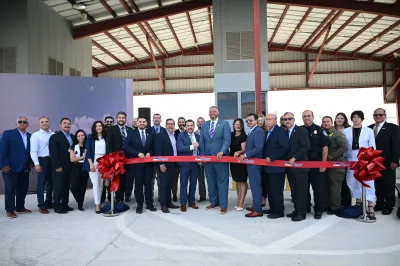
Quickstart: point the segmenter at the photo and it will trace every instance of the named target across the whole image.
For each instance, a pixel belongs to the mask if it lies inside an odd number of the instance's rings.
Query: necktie
[[[378,134],[378,132],[379,126],[377,125],[375,125],[374,132],[374,133],[375,138]]]
[[[146,141],[144,133],[144,131],[141,131],[141,137],[142,145],[145,146]]]
[[[156,132],[158,135],[159,131],[159,127],[156,128]]]
[[[270,135],[271,131],[271,130],[268,130],[267,137],[267,141]]]
[[[189,137],[191,141],[192,145],[196,142],[196,141],[192,133],[190,136],[189,134]],[[193,155],[196,156],[197,154],[197,148],[194,148],[193,151]]]
[[[286,130],[286,134],[289,138],[290,137],[289,130]]]
[[[211,123],[210,134],[211,139],[214,135],[214,122]]]
[[[122,127],[121,129],[122,143],[123,144],[126,138],[126,136],[125,127]]]

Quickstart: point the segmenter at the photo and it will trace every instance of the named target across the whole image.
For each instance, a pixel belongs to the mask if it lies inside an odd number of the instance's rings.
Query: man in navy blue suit
[[[266,125],[268,130],[265,134],[264,157],[267,163],[277,160],[286,160],[287,153],[289,150],[289,141],[288,136],[283,128],[277,125],[277,116],[274,114],[267,114],[266,119]],[[267,217],[273,219],[284,217],[284,200],[283,193],[286,173],[284,167],[270,167],[268,166],[263,169],[267,179],[268,185],[268,198],[270,209],[263,212],[268,214]]]
[[[180,195],[181,211],[184,212],[187,210],[186,205],[189,200],[189,207],[195,209],[199,209],[195,202],[195,195],[198,175],[199,173],[199,166],[197,162],[186,163],[182,162],[177,164],[180,166]],[[186,131],[182,132],[178,137],[177,142],[177,148],[178,156],[198,156],[199,140],[200,136],[195,134],[194,133],[194,128],[195,126],[194,121],[189,119],[185,123]],[[189,191],[189,196],[187,190],[189,180],[190,180]]]
[[[253,113],[248,114],[246,122],[250,130],[246,142],[246,152],[240,156],[240,162],[247,158],[263,158],[263,150],[265,141],[264,137],[265,133],[263,129],[257,125],[258,119],[258,115]],[[247,167],[250,185],[252,193],[253,199],[253,207],[250,213],[244,215],[249,218],[261,217],[263,216],[262,205],[262,189],[261,170],[261,166],[257,165],[253,165],[249,164]]]
[[[6,216],[11,219],[17,217],[16,213],[28,214],[32,211],[25,208],[25,198],[27,194],[29,185],[29,171],[32,166],[32,162],[30,156],[30,140],[31,134],[26,131],[29,125],[27,117],[19,117],[17,120],[17,128],[15,129],[4,131],[1,139],[0,148],[0,166],[3,173],[3,177],[5,185],[5,209],[7,213]]]

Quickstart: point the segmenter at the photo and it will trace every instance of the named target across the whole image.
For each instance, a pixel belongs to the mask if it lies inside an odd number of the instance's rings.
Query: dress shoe
[[[173,195],[172,201],[175,202],[177,202],[178,198],[177,200],[177,195]]]
[[[376,205],[374,208],[374,210],[375,212],[382,211],[386,208],[385,207],[380,205]]]
[[[193,208],[194,209],[199,209],[199,207],[194,203],[196,202],[191,202],[193,203],[189,203],[189,207]]]
[[[227,208],[221,208],[220,213],[222,215],[226,214],[227,212]]]
[[[165,206],[161,206],[161,211],[164,213],[170,213],[169,209]]]
[[[59,211],[55,211],[55,213],[60,214],[67,214],[68,212],[69,211],[62,209],[64,210]]]
[[[314,219],[321,219],[322,217],[322,213],[320,212],[316,212],[314,215]]]
[[[151,211],[152,212],[158,211],[156,210],[158,209],[154,206],[147,206],[146,209]]]
[[[68,206],[64,209],[67,211],[74,211],[74,208]]]
[[[179,207],[171,203],[171,205],[170,203],[167,207],[171,209],[179,209]]]
[[[250,218],[262,217],[263,215],[263,213],[262,212],[258,213],[260,212],[254,212],[253,210],[253,212],[246,214],[245,217]]]
[[[296,213],[298,212],[294,211],[291,213],[286,215],[287,218],[292,218],[298,214]]]
[[[198,202],[201,202],[206,201],[206,198],[202,197],[201,196],[198,200]]]
[[[306,216],[304,216],[296,214],[296,215],[291,218],[292,221],[296,222],[301,221],[306,219]]]
[[[216,208],[219,206],[210,205],[206,207],[206,210],[211,210]]]
[[[182,213],[183,212],[186,212],[187,210],[187,209],[186,205],[181,205],[180,209]]]
[[[16,210],[15,213],[18,214],[28,214],[32,213],[32,211],[28,209],[25,209],[21,210]]]
[[[41,214],[47,214],[50,212],[45,208],[40,208],[39,211]]]
[[[385,209],[382,211],[382,215],[390,215],[392,213],[392,209]]]
[[[396,215],[399,219],[400,217],[400,206],[397,210]]]
[[[82,212],[84,211],[84,208],[82,207],[78,207],[78,210]]]
[[[137,207],[136,210],[137,215],[138,214],[142,214],[143,212],[143,208],[141,207]]]
[[[267,209],[269,210],[263,210],[263,214],[271,214],[272,213],[271,209]]]
[[[254,211],[253,207],[247,207],[246,210],[252,212]]]
[[[125,196],[125,202],[131,202],[131,197],[129,196]]]
[[[335,214],[335,210],[330,210],[326,213],[329,215],[334,215]]]
[[[275,219],[284,217],[284,215],[282,212],[281,214],[271,213],[272,214],[268,214],[267,217],[267,218],[271,219]]]
[[[103,212],[101,210],[97,210],[99,211],[95,210],[96,215],[97,214],[101,214]]]
[[[6,213],[7,218],[12,219],[17,218],[17,215],[13,212],[9,213]]]

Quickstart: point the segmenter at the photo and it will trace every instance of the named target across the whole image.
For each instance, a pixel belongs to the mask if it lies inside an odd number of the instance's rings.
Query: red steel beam
[[[94,56],[92,56],[93,61],[94,60],[105,67],[108,71],[109,67],[106,63],[105,63],[99,59]]]
[[[383,35],[387,34],[387,33],[395,28],[400,25],[400,20],[399,20],[374,37],[372,38],[364,44],[355,50],[353,51],[352,55],[354,55],[356,54],[363,49],[372,43],[378,40],[377,39],[377,38],[381,38]]]
[[[189,76],[187,77],[172,77],[164,79],[166,80],[183,80],[200,79],[210,79],[215,77],[213,76]],[[146,78],[142,79],[134,79],[132,80],[136,82],[151,81],[156,81],[160,79],[158,78]]]
[[[396,89],[396,101],[397,117],[398,125],[400,125],[400,85],[398,85]],[[399,81],[400,77],[400,61],[398,61],[393,63],[393,70],[394,80],[396,80],[396,77]]]
[[[92,40],[92,44],[93,44],[101,50],[106,54],[112,58],[116,61],[122,66],[126,65],[119,59],[111,53],[108,51],[94,40]]]
[[[400,36],[387,43],[379,48],[375,50],[371,53],[370,54],[371,58],[372,57],[377,53],[385,49],[398,42],[399,40],[400,42]]]
[[[130,3],[132,7],[135,11],[139,9],[135,2],[133,0],[129,0],[129,4]]]
[[[164,54],[163,53],[168,57],[168,52],[163,45],[160,39],[159,39],[157,35],[153,30],[151,26],[150,26],[148,22],[144,22],[145,25],[149,31],[150,33],[148,34],[153,36],[156,41],[154,41],[152,38],[151,41],[152,43],[156,48],[159,52],[160,54]],[[159,45],[163,51],[163,52],[160,51],[158,47]],[[158,39],[158,42],[155,42],[157,41]]]
[[[306,87],[309,87],[309,85],[307,81],[308,81],[309,77],[309,54],[307,53],[305,53],[305,61],[306,77]]]
[[[387,58],[388,60],[392,60],[390,59],[394,58],[394,54],[396,53],[400,53],[400,48],[399,48],[395,50],[386,55],[385,54],[385,58]]]
[[[129,14],[133,14],[133,13],[131,9],[127,4],[125,1],[126,0],[119,0],[119,1],[123,7]]]
[[[288,6],[286,6],[277,24],[277,26],[276,26],[271,38],[269,42],[269,45],[267,46],[271,46],[272,43],[274,38],[277,33],[284,18],[290,7]]]
[[[314,39],[308,46],[307,48],[309,48],[313,46],[315,42],[317,42],[322,35],[327,31],[329,27],[335,23],[338,18],[342,15],[344,11],[339,11],[332,19],[318,34]]]
[[[212,63],[208,63],[204,64],[191,64],[173,65],[166,65],[164,66],[165,69],[172,68],[182,68],[201,67],[212,67],[215,65]],[[136,66],[131,66],[123,68],[120,69],[125,70],[139,70],[148,69],[152,69],[155,67],[153,66],[138,66],[134,65]],[[158,65],[159,69],[163,67],[162,65],[160,66]],[[166,59],[161,59],[164,60]]]
[[[144,11],[125,16],[99,22],[92,25],[85,25],[77,27],[73,29],[73,33],[74,39],[78,39],[86,37],[103,32],[106,30],[110,30],[122,27],[128,25],[137,23],[144,22],[167,16],[178,14],[189,11],[208,7],[212,5],[212,0],[203,0],[199,1],[187,1],[161,7],[156,9]]]
[[[285,48],[287,48],[295,35],[297,30],[301,28],[302,25],[305,21],[311,12],[312,10],[312,8],[309,8],[306,12],[305,14],[299,22],[297,26],[293,31],[291,35],[287,41],[285,45]]]
[[[254,39],[254,55],[255,89],[255,112],[258,114],[262,112],[262,106],[261,85],[262,87],[261,80],[261,39],[260,34],[261,36],[260,21],[260,0],[253,0],[253,17]]]
[[[161,2],[161,0],[157,0],[157,3],[159,7],[162,7],[163,6]]]
[[[360,14],[358,13],[354,13],[344,24],[329,37],[326,43],[327,44],[331,41],[346,27]]]
[[[305,42],[303,43],[302,50],[304,50],[307,46],[307,45],[314,37],[325,25],[333,15],[336,11],[332,10],[318,26]],[[325,30],[321,35],[317,34],[320,36],[328,29],[330,25],[327,26]]]
[[[165,86],[166,82],[165,67],[165,59],[162,59],[162,77],[164,85],[163,92],[167,91],[166,90]]]
[[[190,26],[191,31],[194,41],[195,46],[198,46],[198,44],[195,32],[193,26],[190,16],[189,12],[186,12],[186,16],[189,24]]]
[[[335,51],[336,54],[340,52],[340,50],[346,46],[350,43],[360,35],[374,24],[383,17],[381,16],[377,16],[365,26],[354,35],[345,42],[338,48]]]
[[[129,55],[133,60],[134,61],[137,63],[138,63],[138,59],[123,45],[113,36],[107,31],[105,31],[104,34],[120,47],[123,51]]]
[[[156,95],[173,94],[190,94],[207,93],[212,93],[215,91],[211,90],[205,90],[203,91],[182,91],[178,92],[172,91],[164,92],[160,92],[142,93],[138,94],[140,93],[135,94],[135,96],[143,96]]]
[[[400,77],[398,77],[397,80],[389,92],[386,94],[385,99],[387,100],[390,95],[394,92],[396,91],[396,89],[400,84]]]
[[[125,31],[132,37],[130,38],[133,38],[138,45],[144,50],[147,55],[151,57],[151,55],[147,48],[141,43],[141,42],[132,32],[127,26],[124,26]]]
[[[386,76],[387,72],[387,68],[386,63],[382,63],[382,78],[383,82],[382,83],[383,87],[383,91],[386,92],[387,84],[387,78]],[[385,103],[386,98],[385,100],[385,96],[383,100],[384,100]]]
[[[176,34],[168,17],[165,17],[165,19],[171,32],[172,32],[173,36],[181,51],[183,54],[183,49]]]
[[[390,16],[400,18],[400,7],[397,5],[391,4],[377,3],[373,3],[361,1],[343,0],[305,0],[268,0],[267,3],[274,4],[290,5],[295,6],[307,7],[327,9],[348,11],[353,12],[366,13],[384,16]]]
[[[331,27],[329,27],[327,31],[324,39],[319,50],[319,52],[316,59],[310,74],[309,75],[309,79],[308,77],[307,83],[310,84],[314,73],[317,67],[318,62],[323,50],[326,43],[326,41],[328,37]]]
[[[164,91],[165,86],[164,85],[164,81],[161,76],[157,63],[157,62],[154,55],[151,44],[149,39],[151,38],[148,36],[146,36],[149,48],[150,48],[150,51],[152,55],[152,59],[155,66],[158,77],[162,88]]]
[[[208,18],[210,31],[211,39],[212,44],[214,41],[213,32],[213,28],[211,14],[211,9],[210,7],[206,8],[208,9]]]

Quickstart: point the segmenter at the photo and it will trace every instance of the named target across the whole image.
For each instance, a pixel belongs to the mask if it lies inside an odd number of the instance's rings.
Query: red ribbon
[[[126,171],[125,167],[124,166],[126,158],[124,153],[122,152],[115,152],[103,156],[103,157],[97,159],[98,164],[97,168],[99,172],[102,176],[102,178],[105,178],[112,179],[111,185],[110,187],[110,191],[113,192],[117,191],[120,183],[120,175],[125,173]]]
[[[361,148],[357,156],[359,160],[356,162],[349,168],[354,171],[354,175],[355,179],[361,183],[365,187],[371,187],[364,182],[371,181],[377,178],[382,177],[381,171],[386,169],[383,164],[386,158],[380,156],[383,151],[381,150],[376,150],[372,147],[367,148]]]

